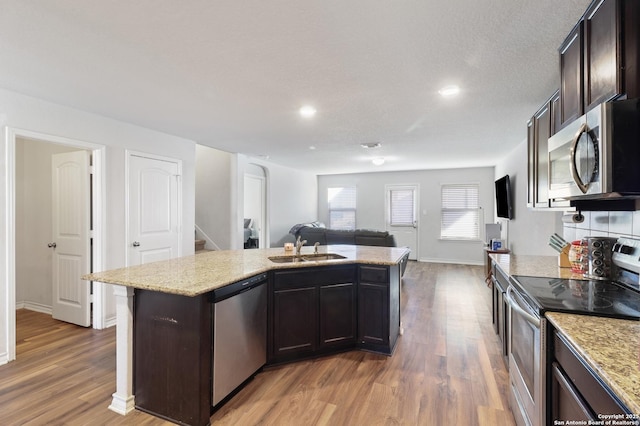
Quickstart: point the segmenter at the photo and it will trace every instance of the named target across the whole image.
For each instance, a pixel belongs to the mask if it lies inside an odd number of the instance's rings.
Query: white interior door
[[[411,251],[408,259],[417,260],[418,256],[418,226],[417,213],[419,208],[418,193],[418,185],[386,185],[386,223],[388,232],[395,237],[397,246],[402,247],[408,247]]]
[[[83,326],[91,326],[90,284],[79,278],[90,271],[90,153],[86,151],[76,151],[71,153],[56,154],[52,156],[52,163],[53,241],[48,245],[52,248],[53,266],[53,289],[52,312],[53,318]]]
[[[180,187],[179,162],[145,157],[137,155],[130,155],[129,159],[128,206],[129,230],[128,265],[130,266],[168,259],[179,256],[180,238]]]

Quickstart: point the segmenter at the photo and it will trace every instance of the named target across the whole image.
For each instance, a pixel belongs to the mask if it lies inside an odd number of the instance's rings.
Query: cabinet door
[[[274,291],[274,311],[273,352],[275,357],[313,352],[316,348],[318,324],[317,317],[317,286],[297,289]]]
[[[380,345],[389,345],[389,289],[387,285],[360,282],[358,286],[358,339],[360,343],[364,343]]]
[[[566,421],[567,419],[576,420],[596,420],[596,418],[591,412],[586,403],[567,377],[563,373],[559,367],[558,363],[554,362],[551,368],[552,372],[551,377],[551,419],[556,425],[555,421]]]
[[[586,111],[598,104],[608,100],[622,93],[621,68],[621,49],[619,41],[619,31],[620,23],[618,10],[621,4],[616,0],[604,0],[598,3],[594,3],[586,13],[584,23],[585,47],[585,97],[584,102]]]
[[[535,134],[534,117],[527,123],[527,179],[528,184],[527,191],[527,207],[534,207],[534,203],[536,188],[536,161],[535,138]]]
[[[320,287],[320,346],[324,347],[346,345],[351,345],[355,342],[356,334],[355,283],[345,283],[343,284],[328,285]]]
[[[549,103],[550,107],[550,137],[554,135],[560,129],[561,123],[560,95],[559,90],[557,90],[551,98]]]
[[[582,23],[579,23],[569,35],[560,48],[560,74],[561,82],[560,93],[561,97],[560,104],[561,125],[562,127],[583,114],[583,72]]]
[[[548,169],[549,165],[548,156],[548,141],[550,134],[550,103],[546,103],[534,116],[535,137],[536,167],[535,177],[536,183],[534,197],[534,207],[549,207],[548,190]]]

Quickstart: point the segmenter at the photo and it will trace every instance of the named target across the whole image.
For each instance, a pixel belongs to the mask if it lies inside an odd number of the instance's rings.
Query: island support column
[[[113,396],[109,409],[121,415],[126,415],[135,409],[133,390],[133,304],[134,289],[127,287],[118,285],[114,285],[114,293],[116,300],[116,391]]]

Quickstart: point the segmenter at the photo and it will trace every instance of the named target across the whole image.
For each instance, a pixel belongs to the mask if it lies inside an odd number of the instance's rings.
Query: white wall
[[[105,165],[106,177],[104,247],[104,269],[112,269],[124,266],[127,243],[125,239],[125,154],[127,149],[169,157],[182,160],[183,175],[182,179],[183,223],[182,255],[193,254],[195,170],[195,142],[78,110],[73,109],[6,90],[0,88],[0,124],[13,128],[68,138],[105,146]],[[7,186],[11,178],[6,175],[7,132],[3,130],[0,141],[0,225],[0,300],[6,302],[9,293],[7,256],[8,226],[6,211],[8,200]],[[7,312],[6,303],[0,303],[0,363],[7,354],[8,346],[8,321],[15,312]],[[105,288],[107,303],[105,307],[106,317],[116,316],[111,289]]]
[[[514,219],[510,220],[502,219],[498,220],[502,225],[503,239],[508,240],[508,248],[516,255],[557,255],[557,252],[548,246],[549,237],[554,233],[562,234],[562,212],[533,210],[527,208],[527,145],[525,139],[501,161],[495,168],[495,180],[507,174],[510,176],[514,209]]]
[[[51,176],[52,154],[74,151],[79,149],[24,139],[19,139],[16,145],[16,267],[16,302],[18,306],[26,306],[34,310],[50,313],[52,304],[52,250],[46,246],[51,240],[53,232],[52,227],[52,195]]]
[[[328,224],[327,188],[337,186],[357,186],[357,201],[356,226],[360,228],[377,229],[382,230],[386,229],[385,218],[385,184],[418,184],[420,188],[419,200],[420,204],[419,212],[418,260],[436,262],[475,264],[483,264],[483,241],[452,241],[440,240],[441,184],[468,183],[478,183],[480,187],[480,203],[484,213],[485,222],[493,222],[494,198],[493,191],[494,171],[493,167],[479,168],[371,173],[318,176],[318,219]]]
[[[235,160],[234,155],[212,148],[196,144],[196,169],[195,192],[195,225],[202,231],[195,234],[206,241],[205,249],[219,249],[223,250],[231,248],[232,229],[231,222],[232,211],[231,206],[231,174],[232,164]]]
[[[236,177],[235,181],[232,185],[232,193],[236,194],[235,204],[236,208],[234,213],[235,219],[233,226],[236,231],[236,244],[233,248],[241,248],[243,230],[242,227],[244,211],[244,173],[251,170],[251,163],[264,168],[267,181],[267,198],[268,246],[273,247],[282,247],[285,242],[295,240],[288,232],[294,224],[316,220],[318,208],[317,200],[318,188],[316,175],[270,163],[262,160],[238,154],[235,173]]]

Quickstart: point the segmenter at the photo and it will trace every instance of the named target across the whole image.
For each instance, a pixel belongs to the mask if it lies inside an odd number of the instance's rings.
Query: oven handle
[[[580,137],[583,133],[587,133],[589,129],[587,123],[583,123],[576,134],[572,142],[571,149],[571,157],[570,166],[572,177],[575,183],[584,195],[587,193],[589,183],[584,183],[578,174],[576,160],[576,153],[577,145],[579,141]]]
[[[512,296],[513,286],[509,285],[505,295],[507,302],[510,306],[513,309],[519,314],[523,316],[526,320],[537,328],[541,327],[540,326],[540,319],[537,317],[524,310],[516,300]],[[519,294],[517,297],[520,298]]]

